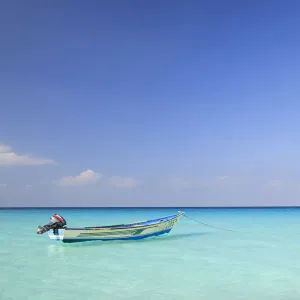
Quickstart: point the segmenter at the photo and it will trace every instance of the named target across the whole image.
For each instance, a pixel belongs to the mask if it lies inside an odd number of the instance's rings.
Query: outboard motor
[[[38,226],[36,233],[38,234],[42,234],[52,229],[53,229],[53,233],[56,235],[58,235],[58,229],[64,229],[66,224],[67,224],[64,218],[61,216],[57,214],[54,214],[54,215],[50,217],[50,222],[47,224],[43,226]]]

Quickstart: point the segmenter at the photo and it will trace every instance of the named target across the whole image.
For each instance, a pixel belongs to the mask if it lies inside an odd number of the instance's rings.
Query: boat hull
[[[183,214],[183,212],[179,212],[178,214],[170,216],[157,219],[151,220],[135,223],[110,226],[95,227],[75,228],[60,229],[58,235],[54,235],[52,232],[48,232],[50,239],[59,240],[65,243],[69,243],[89,241],[101,241],[124,240],[134,240],[143,239],[155,236],[157,236],[169,233],[177,222],[179,221]]]

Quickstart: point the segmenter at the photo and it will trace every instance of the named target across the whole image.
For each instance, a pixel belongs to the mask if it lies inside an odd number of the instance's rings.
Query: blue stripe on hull
[[[172,230],[170,229],[166,229],[168,230],[165,230],[149,234],[135,236],[131,236],[115,238],[82,238],[68,239],[63,239],[62,242],[66,243],[70,243],[88,241],[95,241],[99,240],[103,241],[122,240],[137,240],[160,235],[168,233]]]

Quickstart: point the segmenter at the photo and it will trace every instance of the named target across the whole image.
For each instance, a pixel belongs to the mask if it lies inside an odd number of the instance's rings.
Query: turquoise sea
[[[110,209],[59,208],[55,209],[0,209],[1,230],[0,241],[0,300],[54,300],[83,299],[96,300],[132,299],[179,300],[186,299],[231,300],[235,299],[260,300],[300,300],[300,208],[265,208],[203,209],[181,208],[188,216],[209,224],[223,228],[237,230],[237,232],[224,231],[205,226],[183,217],[169,235],[136,241],[88,242],[69,244],[49,240],[47,234],[39,235],[35,233],[37,226],[46,224],[53,213],[62,214],[70,227],[99,225],[138,221],[176,213],[178,209],[169,208],[145,209]]]

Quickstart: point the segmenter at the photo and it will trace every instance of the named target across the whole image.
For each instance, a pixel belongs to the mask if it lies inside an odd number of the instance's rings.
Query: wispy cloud
[[[267,180],[266,186],[269,187],[280,187],[282,185],[282,181],[280,180],[269,180],[268,182]]]
[[[265,185],[265,187],[275,189],[289,189],[300,188],[300,180],[295,180],[289,179],[291,180],[276,179],[272,179],[274,180],[268,180]]]
[[[226,176],[218,176],[212,179],[204,179],[196,177],[185,178],[183,177],[177,177],[171,178],[167,181],[171,187],[180,188],[202,188],[216,185],[233,183],[235,182],[232,177]]]
[[[0,165],[38,165],[53,164],[57,163],[54,160],[50,159],[36,157],[28,155],[19,155],[12,151],[12,148],[9,146],[4,144],[0,144]]]
[[[0,188],[5,188],[9,185],[5,183],[0,183]]]
[[[96,172],[90,169],[89,169],[85,171],[76,176],[69,176],[61,178],[60,180],[54,181],[54,185],[55,184],[59,186],[78,186],[85,185],[94,184],[98,183],[104,179],[104,175]],[[139,183],[139,181],[132,177],[113,176],[111,177],[107,177],[104,183],[116,188],[135,188]]]
[[[118,188],[134,188],[138,185],[138,181],[135,178],[131,177],[130,177],[113,176],[108,180],[110,184],[110,185],[115,187]]]
[[[189,179],[181,177],[175,177],[173,178],[169,178],[168,182],[169,186],[173,187],[182,188],[189,188],[197,186],[201,185],[200,184],[199,180],[195,178],[191,179],[190,177]]]
[[[89,169],[85,171],[84,171],[77,176],[69,176],[61,178],[59,181],[55,182],[57,185],[62,186],[74,186],[83,185],[94,184],[101,180],[103,177],[103,175],[95,172],[93,170]]]

